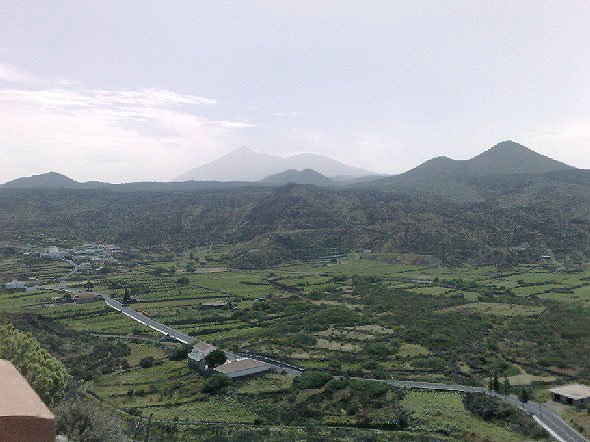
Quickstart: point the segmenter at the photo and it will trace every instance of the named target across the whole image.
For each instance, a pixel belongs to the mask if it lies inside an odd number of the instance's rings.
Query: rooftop
[[[559,395],[574,399],[574,400],[588,398],[590,397],[590,386],[583,385],[579,384],[571,384],[553,388],[549,390],[552,393],[559,394]]]
[[[0,416],[30,416],[45,419],[54,419],[54,416],[27,382],[21,375],[11,362],[0,359],[0,392]]]
[[[220,300],[216,301],[214,301],[202,303],[202,306],[209,307],[221,307],[226,306],[228,305],[228,301]]]
[[[215,368],[216,371],[226,374],[240,371],[248,369],[269,365],[265,363],[257,360],[247,358],[243,359],[227,362]]]
[[[198,350],[204,353],[207,352],[209,352],[215,349],[215,347],[211,345],[201,341],[199,341],[194,345],[193,350]]]

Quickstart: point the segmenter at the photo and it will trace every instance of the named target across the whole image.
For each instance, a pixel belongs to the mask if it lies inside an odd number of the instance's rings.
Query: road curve
[[[581,435],[563,420],[559,415],[536,402],[530,402],[522,404],[519,399],[511,395],[505,397],[482,387],[478,387],[454,384],[449,384],[407,381],[393,380],[383,381],[395,387],[441,391],[453,391],[460,392],[481,393],[490,395],[505,401],[514,406],[521,409],[531,416],[557,440],[560,442],[588,442],[588,440]]]

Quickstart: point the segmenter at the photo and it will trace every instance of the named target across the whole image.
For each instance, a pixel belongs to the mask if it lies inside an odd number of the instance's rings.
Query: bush
[[[319,371],[306,371],[294,379],[293,384],[294,387],[300,389],[308,389],[321,388],[334,378],[330,373]]]
[[[299,332],[294,335],[291,342],[294,346],[299,346],[297,347],[306,346],[312,346],[316,344],[316,338],[313,336],[303,333]]]
[[[181,277],[176,280],[176,282],[180,285],[188,285],[189,283],[189,279],[186,277]]]
[[[130,440],[124,435],[122,422],[112,414],[98,408],[96,404],[88,399],[74,398],[66,398],[53,410],[56,417],[55,421],[56,433],[66,435],[69,441],[74,442],[100,442],[104,441],[121,442]]]
[[[531,437],[535,439],[543,439],[548,437],[548,434],[530,417],[520,410],[513,407],[503,402],[499,399],[482,394],[467,393],[462,400],[465,408],[472,413],[481,417],[487,421],[492,421],[509,422],[515,428],[523,434]]]
[[[168,357],[169,360],[175,361],[187,359],[188,355],[189,354],[191,350],[191,346],[189,345],[184,344],[174,348],[169,354]]]
[[[45,402],[50,404],[62,397],[65,393],[70,377],[62,363],[41,347],[39,343],[31,333],[25,333],[16,329],[10,324],[0,324],[0,358],[10,360],[41,398]]]
[[[148,356],[143,358],[139,361],[139,365],[143,368],[147,368],[151,367],[155,365],[155,361],[153,357],[152,356]]]
[[[201,392],[207,394],[219,394],[225,392],[232,382],[231,378],[223,374],[219,373],[215,373],[206,379],[205,383],[201,387]]]

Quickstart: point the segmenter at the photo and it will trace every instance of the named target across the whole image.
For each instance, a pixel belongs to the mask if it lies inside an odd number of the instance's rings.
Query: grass
[[[525,438],[505,428],[487,422],[466,412],[462,402],[462,398],[459,393],[447,392],[430,392],[410,390],[406,392],[401,404],[411,413],[410,424],[411,429],[433,435],[439,434],[451,435],[458,440],[485,440],[502,442],[503,441],[523,441]]]
[[[545,334],[534,329],[543,317],[564,305],[582,311],[590,305],[590,286],[584,274],[553,273],[533,266],[520,266],[504,273],[490,267],[421,267],[393,264],[351,257],[337,264],[312,263],[280,266],[272,270],[251,271],[199,268],[203,272],[187,273],[182,262],[173,275],[153,276],[155,268],[175,269],[177,262],[155,263],[148,266],[120,267],[110,274],[91,276],[97,290],[121,298],[124,286],[132,288],[140,301],[133,306],[154,318],[198,338],[227,349],[245,349],[274,355],[308,369],[332,370],[345,376],[390,377],[452,382],[451,372],[461,371],[475,382],[505,354],[512,359],[529,361],[531,348],[563,347],[557,332]],[[165,350],[156,343],[130,343],[131,354],[127,358],[131,370],[97,377],[89,387],[102,401],[119,408],[159,419],[179,419],[194,422],[254,422],[258,416],[254,408],[241,400],[254,395],[280,395],[289,390],[290,380],[277,375],[264,376],[237,384],[236,390],[238,397],[204,397],[199,390],[205,379],[188,369],[186,361],[167,361]],[[484,422],[464,411],[459,394],[407,391],[402,404],[412,412],[412,431],[458,440],[523,440],[506,428]],[[84,305],[50,305],[55,292],[9,293],[0,291],[0,310],[12,312],[37,312],[75,330],[111,334],[139,334],[156,338],[159,334],[98,302]],[[40,278],[66,271],[54,262],[28,269],[17,259],[5,259],[0,262],[0,273],[12,280],[11,270]],[[542,370],[557,360],[568,361],[566,353],[554,356],[551,362],[535,361],[530,374],[523,370],[509,379],[513,385],[552,381],[556,378]],[[228,299],[236,309],[203,309],[203,301]],[[361,277],[379,278],[381,285],[353,287],[353,280]],[[367,351],[374,343],[386,345],[386,354],[375,358]],[[150,355],[159,364],[150,368],[139,368],[139,361]],[[294,288],[291,292],[269,284],[269,277]],[[459,328],[468,330],[467,334],[450,336]],[[356,319],[344,324],[342,318],[350,314]],[[177,282],[180,276],[188,277],[188,285]],[[450,352],[443,345],[455,338]],[[329,312],[335,312],[328,322],[321,322]],[[380,292],[370,292],[373,286],[379,287]],[[523,332],[534,330],[533,338]],[[573,290],[573,294],[559,292]]]
[[[480,314],[496,316],[507,317],[532,316],[536,316],[542,313],[546,307],[525,305],[496,303],[476,302],[447,308],[439,311],[439,313],[459,312],[463,312]]]
[[[416,344],[411,344],[405,343],[400,346],[398,353],[399,357],[411,357],[409,358],[420,356],[429,355],[430,351],[422,345]]]

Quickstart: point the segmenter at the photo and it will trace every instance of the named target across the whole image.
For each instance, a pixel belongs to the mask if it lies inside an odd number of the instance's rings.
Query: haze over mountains
[[[291,183],[328,187],[355,186],[410,192],[421,192],[444,195],[455,194],[470,198],[482,187],[499,186],[505,179],[493,178],[499,176],[528,176],[527,180],[554,180],[555,176],[547,177],[547,173],[587,178],[586,172],[539,154],[528,148],[512,141],[503,141],[470,160],[455,160],[445,157],[434,158],[407,172],[395,176],[383,177],[362,169],[355,168],[321,155],[307,154],[284,158],[256,152],[246,148],[241,148],[212,162],[194,169],[178,179],[196,178],[190,181],[163,183],[137,183],[115,184],[96,182],[79,183],[63,175],[53,172],[14,180],[3,185],[0,188],[34,188],[38,187],[57,188],[94,189],[102,188],[124,191],[147,190],[200,190],[212,188],[233,188],[243,186],[273,186]]]
[[[401,252],[434,255],[446,262],[459,263],[470,259],[480,263],[494,263],[498,248],[508,252],[523,241],[535,244],[538,252],[545,249],[566,253],[590,247],[590,170],[577,169],[538,154],[517,143],[506,141],[469,160],[433,159],[403,174],[384,178],[377,176],[371,181],[343,184],[312,169],[283,171],[256,182],[237,181],[231,182],[202,181],[112,184],[92,182],[78,183],[62,175],[52,173],[13,181],[0,187],[0,222],[19,235],[75,223],[80,239],[90,240],[89,231],[101,240],[125,244],[210,244],[218,241],[236,245],[231,259],[235,265],[261,267],[293,259],[307,259],[333,247],[378,249],[390,243]]]
[[[312,169],[328,177],[346,176],[351,177],[357,177],[371,175],[375,175],[373,172],[345,164],[323,155],[307,153],[285,158],[254,151],[246,147],[242,147],[220,158],[191,170],[181,175],[174,180],[178,182],[194,180],[195,181],[258,181],[275,174],[291,169],[295,170]]]

